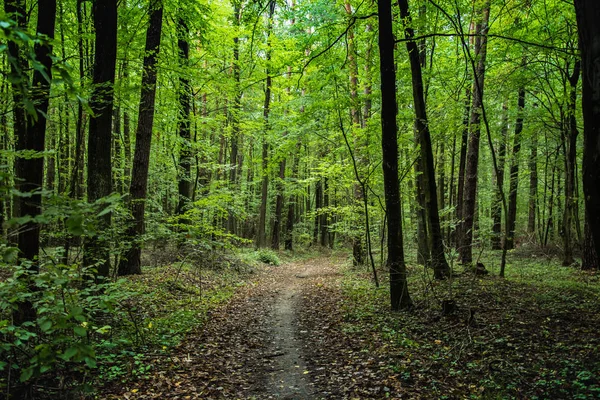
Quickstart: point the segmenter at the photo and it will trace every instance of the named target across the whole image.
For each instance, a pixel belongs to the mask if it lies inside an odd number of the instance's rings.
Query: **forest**
[[[600,2],[587,0],[0,0],[0,398],[9,399],[595,399],[600,393]]]

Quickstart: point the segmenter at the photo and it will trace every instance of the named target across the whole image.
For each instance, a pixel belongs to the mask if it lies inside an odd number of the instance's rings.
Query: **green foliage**
[[[277,266],[281,264],[281,262],[276,252],[273,251],[269,249],[258,249],[255,253],[256,260],[262,263],[274,266]]]
[[[91,278],[93,271],[88,269],[81,269],[76,266],[45,264],[39,274],[31,276],[25,264],[12,267],[13,273],[11,277],[0,283],[0,334],[2,338],[0,349],[0,358],[8,360],[4,365],[0,365],[0,370],[11,369],[18,373],[22,383],[34,379],[51,370],[57,371],[67,368],[82,373],[87,369],[96,367],[96,349],[109,338],[115,321],[125,316],[118,304],[131,294],[127,291],[123,290],[117,285],[109,283],[97,283]],[[12,315],[19,312],[19,304],[30,303],[36,315],[36,320],[17,325],[12,324]]]

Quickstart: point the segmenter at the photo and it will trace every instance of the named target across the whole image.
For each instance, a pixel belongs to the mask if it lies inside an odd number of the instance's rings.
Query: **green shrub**
[[[266,249],[260,249],[256,251],[256,259],[261,262],[265,264],[276,266],[280,265],[281,263],[280,259],[274,251]]]

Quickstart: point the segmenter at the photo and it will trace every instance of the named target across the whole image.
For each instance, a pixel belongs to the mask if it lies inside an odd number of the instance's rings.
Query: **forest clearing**
[[[0,399],[360,399],[364,398],[483,399],[600,399],[600,274],[600,2],[591,0],[119,0],[0,0]]]

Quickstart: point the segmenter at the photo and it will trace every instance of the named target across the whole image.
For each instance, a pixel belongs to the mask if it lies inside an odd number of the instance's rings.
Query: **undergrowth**
[[[558,398],[592,399],[600,397],[600,362],[597,357],[600,347],[600,336],[597,329],[600,323],[597,307],[600,290],[598,275],[560,266],[558,259],[522,257],[512,252],[506,280],[496,277],[495,253],[480,258],[492,273],[484,277],[465,274],[443,282],[433,281],[431,272],[419,267],[409,267],[409,282],[414,308],[407,312],[391,313],[389,309],[389,287],[382,272],[383,287],[375,290],[368,273],[349,268],[343,283],[344,301],[344,331],[349,335],[362,335],[368,339],[369,347],[365,349],[389,357],[389,374],[405,390],[422,392],[426,398],[482,398],[486,399],[523,398],[537,399]],[[458,310],[449,316],[442,316],[441,301],[449,299],[456,301]]]

